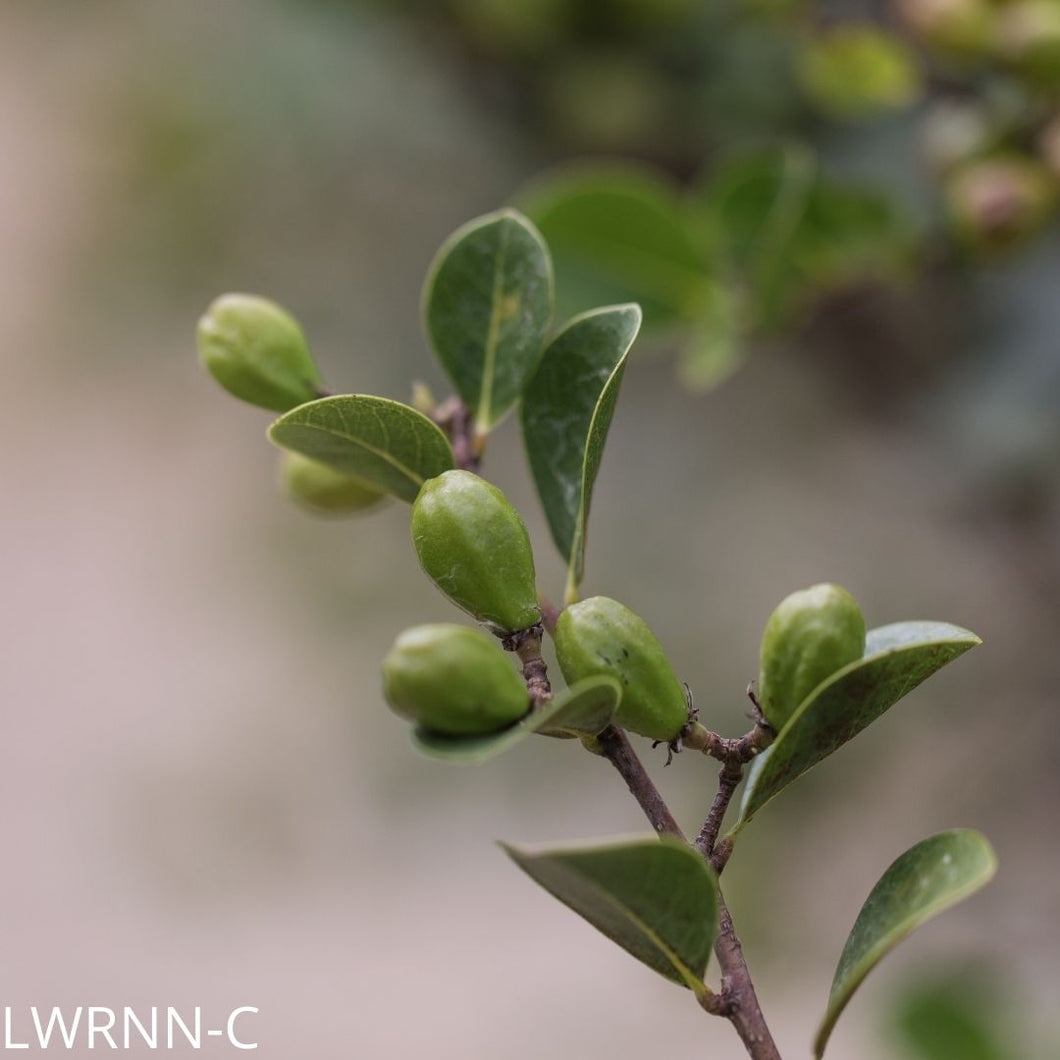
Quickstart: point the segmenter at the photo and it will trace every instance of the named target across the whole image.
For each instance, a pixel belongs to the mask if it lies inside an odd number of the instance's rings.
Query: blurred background
[[[350,522],[317,521],[280,498],[266,416],[224,395],[195,363],[194,322],[216,294],[235,289],[272,296],[299,317],[332,388],[407,398],[414,377],[445,393],[418,324],[419,286],[436,247],[457,224],[509,201],[529,211],[552,242],[564,311],[629,296],[645,303],[649,327],[625,381],[595,497],[585,591],[619,597],[651,622],[713,728],[741,733],[762,624],[787,592],[823,579],[843,583],[860,599],[870,626],[907,618],[943,618],[980,632],[985,645],[930,682],[755,820],[726,873],[726,890],[766,1012],[785,1057],[807,1055],[842,943],[870,886],[904,848],[943,827],[977,826],[995,842],[1002,869],[988,890],[929,926],[881,965],[840,1022],[829,1055],[867,1060],[1043,1060],[1060,1056],[1060,875],[1056,636],[1060,617],[1060,225],[1060,5],[1050,0],[799,3],[795,0],[257,0],[87,4],[41,0],[0,6],[0,314],[7,409],[2,420],[5,735],[0,748],[4,1005],[204,1006],[207,1016],[249,1004],[264,1057],[742,1057],[736,1036],[540,892],[492,845],[642,832],[642,819],[606,763],[546,740],[471,771],[420,759],[379,694],[378,661],[404,626],[454,616],[416,566],[401,504]],[[560,595],[562,578],[510,421],[491,441],[487,470],[527,515],[545,590]],[[715,788],[712,766],[643,750],[685,828],[698,828]]]

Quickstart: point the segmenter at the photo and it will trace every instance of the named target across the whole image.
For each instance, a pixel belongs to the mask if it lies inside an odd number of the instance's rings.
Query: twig
[[[547,666],[541,654],[541,647],[544,631],[540,623],[502,638],[502,644],[505,650],[518,654],[522,667],[522,675],[531,698],[533,708],[537,709],[552,699],[551,687],[547,672]]]
[[[710,1014],[727,1018],[733,1025],[752,1060],[782,1060],[766,1024],[732,920],[719,888],[719,929],[714,948],[722,973],[720,993],[708,992],[699,1002]],[[682,831],[621,730],[611,726],[597,737],[600,749],[622,776],[656,832],[686,841]]]
[[[720,772],[717,792],[708,815],[694,845],[696,850],[709,860],[715,850],[715,846],[722,822],[732,797],[743,775],[743,765],[735,762],[728,762],[722,768]],[[719,866],[715,865],[715,870],[720,871]]]
[[[630,744],[623,730],[610,725],[597,738],[600,749],[624,779],[629,789],[657,833],[670,836],[686,842],[686,838]]]
[[[459,397],[454,396],[441,404],[432,412],[431,417],[448,436],[452,446],[456,468],[477,472],[481,463],[483,444],[483,438],[476,430],[472,413]]]

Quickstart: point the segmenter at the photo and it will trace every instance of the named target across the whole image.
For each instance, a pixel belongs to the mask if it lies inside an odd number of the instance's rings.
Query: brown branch
[[[727,1017],[733,1025],[752,1060],[781,1060],[779,1051],[766,1024],[731,916],[719,888],[719,929],[714,948],[722,973],[722,996],[732,1008]]]
[[[708,815],[694,845],[698,852],[709,859],[714,852],[721,825],[732,797],[743,775],[743,765],[736,762],[727,762],[720,771],[718,789]],[[716,864],[715,870],[720,871]]]
[[[714,947],[722,973],[721,992],[708,992],[699,999],[701,1006],[710,1014],[724,1017],[732,1023],[752,1060],[782,1060],[766,1024],[732,920],[719,888],[719,928]],[[671,836],[687,842],[681,830],[621,729],[609,727],[597,738],[600,749],[622,776],[631,792],[658,834]]]
[[[624,731],[611,725],[597,737],[600,750],[618,771],[654,829],[658,834],[671,836],[685,842],[686,838],[650,777],[632,748]]]
[[[518,654],[522,668],[522,675],[531,698],[533,708],[537,709],[552,699],[551,687],[547,672],[547,666],[541,654],[541,646],[544,633],[542,625],[538,624],[502,638],[502,644],[505,650]]]
[[[474,472],[479,471],[484,445],[484,437],[477,432],[471,411],[459,397],[454,396],[441,404],[432,412],[431,417],[448,436],[453,449],[454,459],[457,468]]]

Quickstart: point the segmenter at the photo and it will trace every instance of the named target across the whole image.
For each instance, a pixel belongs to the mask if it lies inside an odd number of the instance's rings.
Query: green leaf
[[[803,145],[787,144],[745,151],[728,158],[711,177],[703,195],[709,227],[713,230],[719,252],[736,274],[746,278],[753,300],[753,308],[761,324],[769,329],[785,319],[801,292],[799,286],[802,280],[792,255],[799,242],[819,171],[815,154]]]
[[[892,624],[868,632],[864,657],[840,670],[816,688],[793,713],[770,748],[756,759],[751,768],[736,830],[742,828],[764,805],[795,779],[842,746],[933,673],[982,641],[973,633],[945,623],[916,621]]]
[[[269,429],[269,437],[278,447],[295,452],[356,478],[368,486],[412,503],[424,481],[454,467],[454,458],[449,442],[437,425],[411,407],[386,398],[362,395],[345,395],[325,398],[300,405],[275,421]]]
[[[868,279],[893,280],[909,270],[915,241],[909,221],[895,206],[890,196],[871,188],[841,183],[821,176],[815,155],[803,145],[778,145],[736,153],[721,164],[701,193],[708,227],[713,234],[719,254],[736,279],[743,278],[751,298],[749,308],[759,325],[769,330],[785,322],[818,295]]]
[[[413,729],[412,740],[417,749],[429,757],[456,764],[477,764],[490,759],[514,746],[535,733],[551,736],[592,736],[602,731],[611,723],[621,695],[620,686],[615,679],[603,675],[586,679],[555,695],[547,706],[529,715],[514,726],[497,733],[479,737],[450,737],[419,728]]]
[[[583,574],[586,526],[592,493],[628,354],[641,324],[641,311],[636,304],[596,309],[571,319],[550,342],[539,367],[524,395],[521,414],[525,448],[554,542],[569,567],[567,603],[571,602]]]
[[[815,1056],[820,1060],[837,1019],[864,978],[886,954],[921,924],[977,891],[991,879],[996,869],[996,858],[988,841],[980,833],[966,829],[958,829],[941,833],[919,842],[899,857],[887,870],[873,889],[861,910],[843,949],[832,985],[826,1012],[815,1041]]]
[[[519,212],[507,209],[473,220],[456,231],[440,249],[429,271],[423,294],[423,311],[426,333],[442,365],[483,432],[493,427],[519,397],[539,360],[552,312],[552,269],[548,249],[538,231]]]
[[[555,261],[558,310],[566,316],[604,304],[636,302],[642,306],[646,328],[699,319],[701,309],[712,297],[712,284],[705,255],[695,241],[675,184],[650,170],[618,165],[562,168],[538,180],[519,196],[521,205],[538,226],[551,249]]]
[[[700,996],[706,994],[703,978],[717,929],[718,917],[717,883],[712,869],[694,850],[674,838],[630,840],[600,845],[528,851],[501,844],[514,861],[547,891],[592,924],[629,953],[671,981],[687,987]]]

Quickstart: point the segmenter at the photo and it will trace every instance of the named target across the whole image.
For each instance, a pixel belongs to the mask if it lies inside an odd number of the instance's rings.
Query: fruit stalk
[[[535,710],[553,698],[546,664],[541,653],[541,646],[543,638],[543,626],[539,624],[517,632],[502,640],[502,646],[507,650],[516,653],[522,666],[522,675]]]

